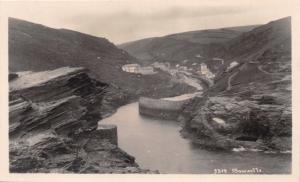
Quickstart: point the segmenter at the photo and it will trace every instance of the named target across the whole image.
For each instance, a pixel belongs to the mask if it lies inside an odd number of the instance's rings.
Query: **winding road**
[[[258,70],[264,73],[264,74],[271,75],[283,75],[280,73],[272,73],[265,70],[263,68],[264,65],[260,65],[256,67],[259,69]],[[259,64],[259,62],[256,62],[251,60],[251,61],[248,62],[254,64]]]
[[[227,86],[226,90],[228,91],[231,90],[232,84],[231,86],[231,82],[233,78],[234,77],[240,72],[238,71],[236,72],[231,75],[230,76],[227,81]]]
[[[259,65],[261,66],[258,66],[258,69],[262,72],[269,75],[282,75],[282,73],[272,73],[268,72],[263,69],[263,65]]]
[[[232,79],[240,72],[238,71],[236,72],[231,75],[230,76],[227,81],[227,86],[226,90],[228,91],[231,90],[232,85],[231,84]],[[263,65],[258,65],[257,67],[259,71],[260,71],[265,74],[270,75],[283,75],[280,73],[271,73],[263,69]],[[258,62],[248,61],[250,62],[249,63],[256,64],[260,63]]]

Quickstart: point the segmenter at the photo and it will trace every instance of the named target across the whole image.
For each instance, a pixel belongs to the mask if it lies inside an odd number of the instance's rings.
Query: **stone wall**
[[[118,145],[117,128],[117,126],[113,125],[98,125],[98,126],[97,130],[93,131],[90,136],[88,140],[85,145],[85,150],[88,151],[96,151],[103,148],[103,142],[105,139],[105,142],[116,146]]]
[[[178,115],[182,109],[184,103],[186,103],[186,101],[174,101],[158,99],[147,98],[145,97],[141,97],[139,100],[139,112],[142,116],[143,115],[164,119],[175,119],[179,116]]]

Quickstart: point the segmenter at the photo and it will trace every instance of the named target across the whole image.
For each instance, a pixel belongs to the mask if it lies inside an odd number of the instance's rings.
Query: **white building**
[[[205,63],[201,63],[200,66],[200,70],[202,75],[204,75],[208,78],[211,79],[215,77],[215,75],[210,71]]]
[[[138,69],[138,73],[144,74],[145,75],[150,74],[154,74],[155,73],[153,67],[149,66],[147,67],[141,67]]]
[[[125,64],[127,65],[123,65],[122,68],[123,71],[133,73],[138,73],[140,66],[141,65],[135,64]]]
[[[131,73],[138,73],[146,75],[149,74],[155,74],[153,67],[149,66],[147,67],[143,67],[138,64],[125,64],[127,65],[123,65],[122,68],[123,71]]]
[[[233,63],[232,61],[228,67],[227,66],[227,71],[228,71],[237,66],[238,64],[239,66],[239,63],[235,61],[233,61]]]

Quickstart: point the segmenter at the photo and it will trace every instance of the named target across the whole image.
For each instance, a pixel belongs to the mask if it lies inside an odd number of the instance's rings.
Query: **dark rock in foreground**
[[[100,82],[90,78],[85,69],[63,68],[61,69],[37,73],[31,73],[22,76],[10,82],[9,105],[9,123],[10,155],[10,172],[17,173],[40,172],[47,173],[51,172],[64,173],[149,173],[149,170],[143,170],[135,163],[135,159],[117,147],[117,132],[115,126],[98,126],[98,122],[103,116],[113,112],[116,107],[126,101],[126,95],[121,91],[105,83]]]
[[[16,79],[18,76],[18,74],[14,73],[9,73],[9,81]]]

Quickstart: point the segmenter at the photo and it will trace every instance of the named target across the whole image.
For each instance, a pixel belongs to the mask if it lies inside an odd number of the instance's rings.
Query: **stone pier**
[[[101,150],[108,147],[112,148],[116,148],[118,146],[117,125],[99,124],[97,130],[93,131],[90,136],[85,146],[85,149],[88,151],[94,151]]]
[[[178,115],[182,109],[184,103],[186,103],[186,101],[176,101],[157,99],[147,98],[145,97],[141,97],[139,100],[139,113],[142,115],[159,118],[161,119],[172,120],[176,119],[178,116]]]
[[[101,124],[99,124],[97,129],[95,133],[95,136],[100,139],[105,139],[109,140],[112,144],[118,145],[117,127],[116,125],[111,125],[105,124],[107,125]]]

